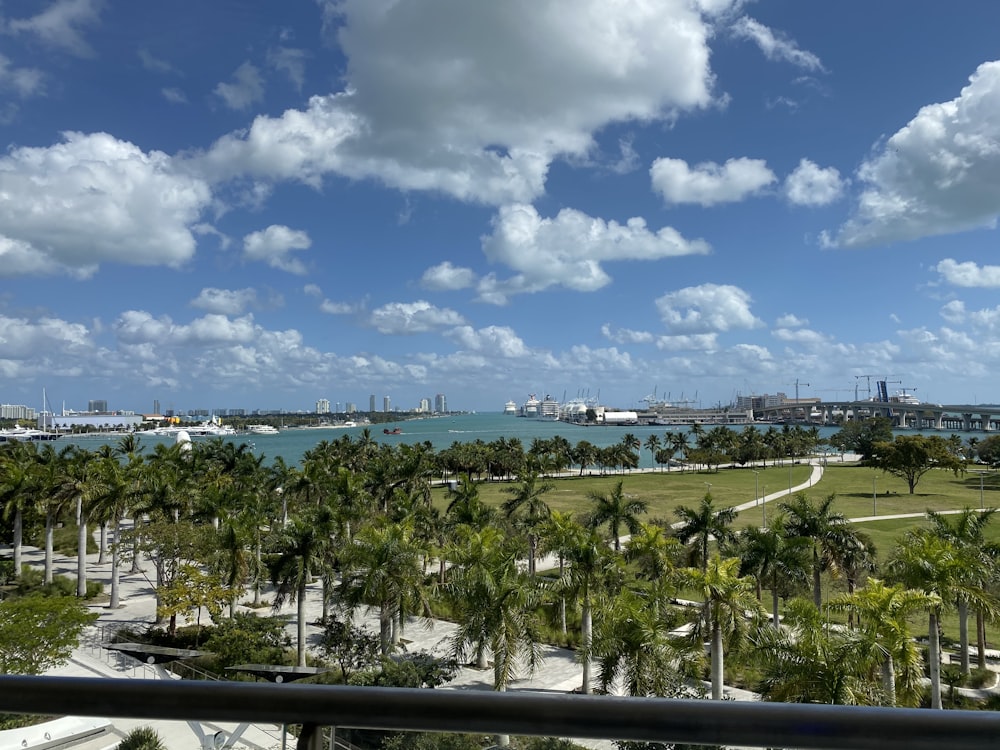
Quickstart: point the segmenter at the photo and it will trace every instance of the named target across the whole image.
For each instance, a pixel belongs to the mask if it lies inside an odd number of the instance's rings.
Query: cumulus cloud
[[[935,270],[943,277],[946,282],[954,286],[965,287],[1000,288],[1000,266],[995,266],[988,265],[980,266],[970,261],[960,263],[950,258],[941,261],[935,266]]]
[[[166,100],[171,103],[180,104],[187,103],[187,98],[183,91],[174,87],[166,87],[161,89],[161,93]]]
[[[472,326],[462,325],[445,332],[447,338],[464,349],[475,352],[485,352],[492,356],[497,356],[508,358],[524,357],[529,351],[523,341],[511,328],[503,326],[490,326],[476,330]]]
[[[334,173],[357,179],[372,178],[402,190],[434,190],[465,200],[497,205],[530,201],[542,194],[550,163],[560,156],[584,157],[594,146],[593,133],[614,122],[661,120],[711,105],[714,78],[709,64],[712,23],[690,0],[610,4],[600,0],[580,0],[569,15],[558,0],[515,0],[499,3],[457,3],[452,0],[429,0],[418,5],[346,0],[335,7],[337,42],[347,58],[344,91],[311,98],[306,109],[290,109],[278,117],[258,116],[249,128],[222,137],[198,163],[217,180],[239,175],[319,184],[325,174]]]
[[[963,323],[966,317],[966,312],[964,303],[959,300],[953,300],[943,305],[940,311],[940,316],[953,325]]]
[[[785,314],[776,319],[776,325],[781,328],[793,328],[802,327],[808,325],[809,320],[800,318],[793,314]]]
[[[483,250],[489,262],[501,264],[516,272],[511,278],[499,279],[493,273],[481,279],[478,287],[479,299],[503,305],[511,294],[535,292],[557,285],[578,291],[594,291],[610,283],[611,278],[601,264],[605,262],[631,260],[656,260],[669,257],[709,253],[710,246],[702,240],[686,240],[674,228],[666,227],[654,232],[638,217],[629,219],[625,224],[595,218],[574,209],[563,209],[555,218],[542,218],[532,205],[518,204],[502,207],[493,221],[493,232],[482,240]]]
[[[264,96],[264,87],[263,80],[257,68],[247,60],[235,70],[232,82],[220,82],[213,91],[231,110],[246,110],[252,105],[263,100]]]
[[[803,50],[792,40],[750,17],[742,16],[733,23],[731,29],[735,36],[753,41],[761,50],[768,60],[788,62],[801,68],[812,71],[824,71],[823,66],[819,58],[813,53]]]
[[[41,70],[34,68],[17,67],[12,64],[9,58],[0,53],[0,91],[9,90],[22,97],[27,97],[41,93],[43,86],[44,75]]]
[[[764,325],[750,310],[751,297],[747,292],[736,286],[728,285],[705,284],[699,286],[689,287],[663,295],[655,301],[662,320],[671,334],[698,334],[722,332],[740,329],[751,329]]]
[[[909,123],[889,138],[874,156],[864,162],[858,170],[858,177],[864,187],[853,215],[827,243],[847,247],[863,247],[967,230],[980,227],[993,227],[1000,212],[1000,183],[996,179],[1000,162],[1000,60],[981,64],[955,100],[924,106]]]
[[[368,317],[369,324],[383,334],[411,334],[428,332],[447,327],[463,325],[466,320],[456,311],[446,308],[439,308],[422,299],[411,303],[389,303],[371,311]]]
[[[190,228],[211,201],[210,189],[202,180],[177,172],[170,158],[159,151],[144,152],[134,145],[103,133],[88,134],[64,133],[62,142],[46,148],[15,148],[0,158],[0,215],[0,252],[14,263],[0,265],[0,275],[67,272],[85,276],[93,273],[103,261],[138,265],[180,266],[193,256],[197,244]]]
[[[772,331],[772,335],[780,341],[812,345],[821,345],[827,343],[829,339],[821,333],[805,328],[778,328]]]
[[[113,329],[120,341],[127,343],[154,343],[159,346],[169,347],[186,346],[211,346],[223,344],[236,344],[252,342],[258,333],[251,314],[232,319],[225,315],[209,314],[194,320],[188,324],[177,324],[167,315],[156,318],[146,311],[131,310],[121,314],[114,324]]]
[[[650,170],[653,188],[668,204],[699,204],[706,207],[722,203],[737,202],[756,194],[776,181],[776,176],[766,165],[764,160],[744,158],[729,159],[723,166],[713,162],[700,163],[692,169],[683,159],[661,158],[655,160]]]
[[[642,344],[653,343],[655,339],[654,335],[649,332],[621,328],[613,330],[609,324],[604,324],[601,328],[601,332],[604,337],[619,344]]]
[[[827,205],[839,199],[843,194],[845,187],[845,181],[841,178],[838,170],[834,167],[822,168],[810,160],[803,158],[793,172],[786,177],[784,185],[785,194],[788,200],[795,205],[812,206],[820,206]]]
[[[306,51],[301,49],[281,46],[268,50],[267,61],[272,68],[286,75],[297,91],[301,91],[304,85],[305,71]]]
[[[175,74],[178,72],[168,61],[158,58],[145,48],[140,48],[137,53],[142,65],[146,70],[162,74]]]
[[[357,306],[349,303],[335,301],[328,299],[324,299],[320,304],[320,311],[327,314],[336,315],[344,315],[353,313],[357,311]]]
[[[452,291],[471,287],[475,284],[476,276],[474,272],[468,268],[454,266],[451,262],[446,261],[426,270],[421,278],[421,286],[429,290],[442,291]]]
[[[656,340],[657,349],[670,352],[679,351],[699,351],[708,352],[715,351],[718,347],[716,332],[704,334],[659,336]]]
[[[0,356],[0,372],[9,373],[15,362],[21,363],[17,368],[25,367],[32,368],[31,361],[37,366],[48,360],[45,353],[58,353],[67,357],[84,356],[92,353],[96,349],[89,330],[83,325],[66,321],[58,318],[44,317],[35,320],[19,317],[10,317],[0,314],[0,339],[3,343],[2,352]]]
[[[257,292],[251,288],[247,288],[236,290],[230,290],[214,288],[204,288],[190,304],[194,307],[202,309],[212,313],[227,315],[238,315],[257,302]]]
[[[83,37],[80,28],[94,23],[99,20],[100,12],[104,5],[103,0],[58,0],[40,13],[29,18],[9,20],[7,27],[11,32],[32,34],[45,43],[81,57],[89,57],[93,55],[93,50]]]
[[[290,256],[291,251],[308,249],[311,245],[311,240],[305,231],[292,229],[283,225],[270,225],[265,229],[248,234],[244,238],[244,257],[250,260],[266,262],[271,266],[290,273],[302,275],[306,273],[306,266],[298,259]]]

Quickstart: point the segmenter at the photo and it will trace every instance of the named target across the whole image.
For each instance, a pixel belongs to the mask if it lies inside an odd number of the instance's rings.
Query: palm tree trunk
[[[982,611],[978,610],[976,614],[977,626],[977,647],[978,667],[981,669],[986,669],[986,652],[985,619]]]
[[[253,601],[255,609],[261,607],[261,596],[260,573],[262,557],[261,544],[258,538],[255,548],[255,555],[257,564],[254,576],[254,599]]]
[[[85,597],[87,592],[86,563],[86,554],[88,538],[87,519],[82,510],[80,501],[78,500],[77,522],[78,526],[77,585],[77,596],[81,598]]]
[[[387,656],[390,652],[392,637],[392,620],[391,607],[387,604],[383,604],[380,608],[379,616],[380,632],[380,651],[383,656]]]
[[[120,528],[119,521],[116,517],[114,523],[112,541],[112,564],[111,583],[110,608],[117,609],[120,605],[120,587],[119,583],[120,573],[120,557],[119,548]]]
[[[821,609],[822,603],[821,580],[821,566],[817,550],[814,547],[813,554],[813,585],[814,603],[817,609]]]
[[[961,652],[960,657],[960,663],[961,673],[963,677],[969,676],[970,672],[969,642],[968,631],[968,603],[960,599],[957,604],[959,623],[959,635]]]
[[[937,612],[932,610],[929,615],[929,623],[928,627],[929,633],[929,672],[931,688],[931,709],[942,709],[940,649]]]
[[[23,526],[21,509],[19,507],[15,509],[13,535],[13,552],[14,574],[15,579],[20,579],[22,567]]]
[[[581,689],[584,694],[592,694],[591,677],[591,658],[592,636],[592,609],[589,597],[585,597],[583,601],[581,619],[581,629],[583,652],[582,662],[583,670],[582,684]]]
[[[779,604],[779,594],[777,582],[777,575],[775,574],[773,578],[771,591],[772,595],[772,622],[775,629],[780,629]]]
[[[297,652],[298,666],[306,666],[305,644],[306,636],[306,582],[305,576],[298,586],[297,597]]]
[[[44,584],[51,584],[53,580],[53,533],[54,522],[53,515],[50,509],[46,509],[44,551]]]
[[[99,548],[99,556],[97,564],[107,564],[108,533],[108,526],[107,521],[102,521],[100,525]]]
[[[713,700],[722,700],[723,694],[724,657],[722,639],[722,628],[718,622],[713,621],[712,627],[711,662],[711,688]]]
[[[139,561],[139,530],[141,521],[137,512],[133,521],[132,550],[132,558],[130,574],[136,574],[141,572]]]
[[[896,707],[896,701],[894,662],[891,652],[886,654],[882,666],[882,676],[883,690],[885,694],[886,704],[890,707]]]

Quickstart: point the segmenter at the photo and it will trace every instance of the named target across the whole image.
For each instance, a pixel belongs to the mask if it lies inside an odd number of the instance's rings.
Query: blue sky
[[[91,398],[131,410],[218,408],[312,410],[318,398],[367,406],[369,393],[405,409],[442,392],[453,409],[497,410],[530,394],[598,395],[611,406],[636,407],[650,393],[714,405],[741,394],[783,392],[832,399],[867,395],[869,375],[939,403],[1000,402],[1000,262],[996,251],[1000,185],[1000,3],[659,0],[507,0],[328,0],[138,3],[121,0],[1,1],[0,12],[0,402],[40,406],[43,387],[55,404],[83,410]]]

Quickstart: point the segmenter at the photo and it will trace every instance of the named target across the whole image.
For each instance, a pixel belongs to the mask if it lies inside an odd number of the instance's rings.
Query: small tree
[[[340,668],[343,681],[347,684],[355,672],[368,669],[379,663],[380,637],[363,627],[359,627],[350,622],[345,622],[331,615],[323,623],[323,630],[320,640],[320,650],[324,658],[334,660]]]
[[[939,436],[909,435],[899,435],[892,441],[877,442],[873,447],[872,465],[907,482],[910,494],[914,494],[915,488],[921,477],[929,471],[936,468],[952,471],[956,476],[965,470],[966,461],[949,449],[948,442]]]
[[[159,734],[152,727],[137,727],[126,734],[118,745],[118,750],[166,750],[166,746]]]
[[[223,606],[229,600],[229,589],[224,586],[217,575],[206,573],[192,565],[185,565],[172,583],[161,591],[160,607],[164,615],[172,617],[195,610],[197,627],[196,646],[201,633],[201,618],[202,608],[207,609],[213,621],[219,621]]]
[[[84,628],[95,621],[99,615],[90,612],[73,597],[44,597],[34,595],[0,602],[0,674],[21,674],[36,675],[66,662],[78,644],[79,637]]]

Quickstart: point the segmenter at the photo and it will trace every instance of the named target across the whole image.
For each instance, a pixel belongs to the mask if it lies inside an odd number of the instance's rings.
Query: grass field
[[[943,511],[1000,506],[1000,472],[959,474],[932,469],[921,479],[911,496],[903,480],[867,467],[844,464],[826,466],[821,481],[804,492],[814,500],[835,494],[834,509],[850,518],[888,517],[883,520],[867,520],[856,525],[873,539],[880,560],[884,560],[907,531],[927,525],[926,510]],[[554,487],[544,496],[551,509],[583,515],[594,505],[589,495],[609,493],[620,480],[626,494],[643,499],[649,504],[648,518],[676,522],[675,510],[679,505],[696,506],[708,491],[719,507],[731,507],[754,500],[756,489],[763,495],[782,491],[806,482],[811,474],[811,466],[791,463],[781,466],[754,469],[746,468],[725,468],[712,472],[649,472],[600,476],[568,476],[550,480]],[[498,506],[509,496],[505,493],[516,483],[486,482],[479,485],[480,496],[487,505]],[[760,506],[739,513],[735,524],[737,528],[761,524]],[[947,612],[941,621],[944,635],[957,640],[958,634],[957,616]],[[844,581],[824,577],[824,598],[845,591]],[[448,505],[447,490],[438,487],[434,492],[434,503],[443,510]],[[987,538],[1000,543],[1000,518],[999,514],[996,522],[987,527]],[[988,625],[987,638],[995,648],[1000,641],[1000,626]],[[782,498],[766,503],[767,518],[772,519],[780,510]],[[926,630],[926,616],[913,619],[912,632],[919,635]],[[887,518],[899,514],[921,514],[916,517],[899,519]],[[877,497],[873,498],[873,479]]]

